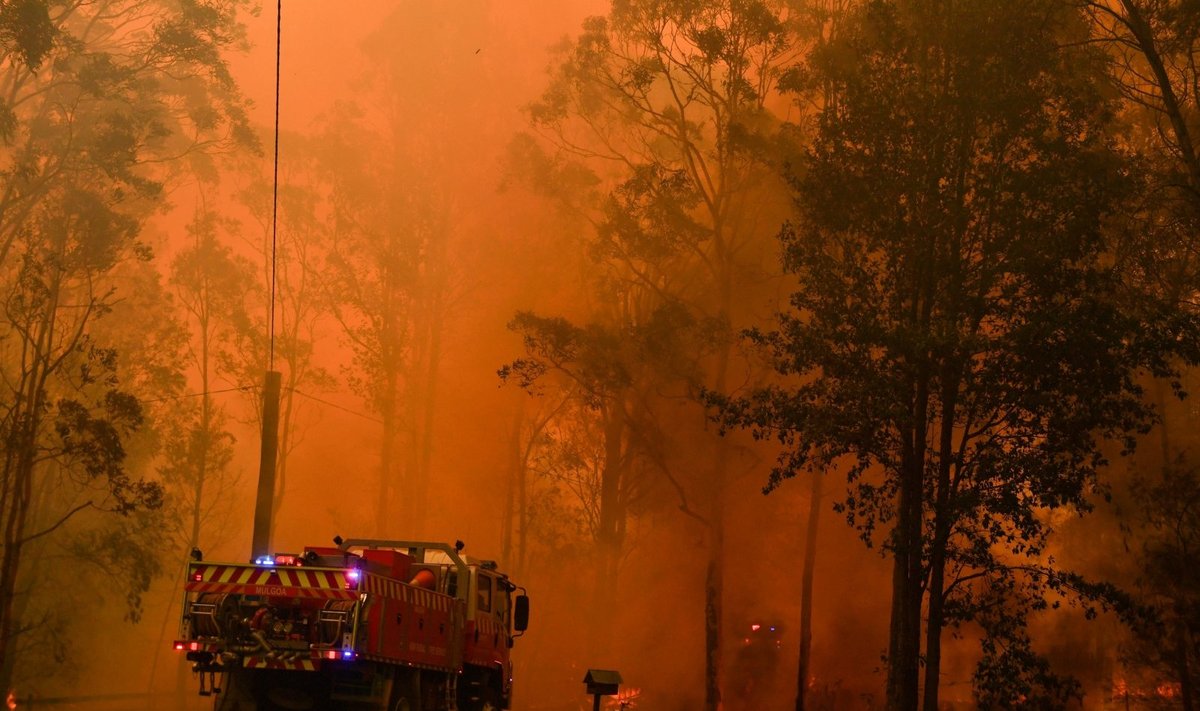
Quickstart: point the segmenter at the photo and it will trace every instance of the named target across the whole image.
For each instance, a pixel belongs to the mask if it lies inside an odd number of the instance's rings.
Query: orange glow
[[[17,707],[16,699],[15,694],[15,690],[10,690],[7,695],[6,700],[6,706],[10,711],[16,709]]]
[[[619,694],[606,700],[606,708],[618,711],[629,709],[635,709],[643,691],[639,688],[629,688],[619,692]]]

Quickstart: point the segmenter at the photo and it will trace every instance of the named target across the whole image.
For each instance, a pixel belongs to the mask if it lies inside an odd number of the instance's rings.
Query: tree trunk
[[[724,544],[724,503],[729,441],[723,437],[714,439],[713,494],[709,516],[710,537],[708,561],[705,580],[705,711],[719,711],[723,706],[722,688]],[[718,382],[718,392],[724,392],[725,380],[724,373],[728,363],[727,348],[721,361]]]
[[[391,533],[391,500],[393,496],[395,483],[395,444],[398,430],[395,393],[396,377],[395,373],[389,373],[386,379],[388,391],[381,401],[382,439],[380,453],[380,475],[375,524],[376,534],[382,538],[387,538]]]
[[[26,438],[31,433],[27,432],[18,444],[21,448],[16,459],[15,483],[9,499],[4,502],[5,527],[3,556],[0,560],[0,690],[11,689],[14,661],[10,657],[16,624],[14,613],[16,598],[16,583],[21,564],[28,511],[32,493],[33,458],[31,452],[33,441]]]
[[[892,603],[888,664],[887,711],[914,711],[918,708],[922,587],[923,478],[926,446],[926,428],[928,405],[928,377],[922,372],[915,377],[911,424],[904,441],[895,527],[892,533],[894,556]]]
[[[624,441],[626,428],[624,402],[619,397],[610,403],[606,413],[604,434],[605,442],[605,456],[602,470],[597,535],[598,552],[593,609],[595,613],[593,635],[593,652],[601,658],[610,653],[613,628],[612,621],[606,613],[615,609],[615,600],[622,544],[620,533],[625,512],[621,496],[621,486],[624,473]]]
[[[528,498],[528,465],[524,449],[523,449],[517,472],[516,492],[517,496],[517,560],[516,573],[522,577],[526,571],[526,557],[528,549],[527,536],[529,528]]]
[[[894,554],[891,617],[888,661],[887,706],[888,711],[914,711],[918,708],[919,637],[919,605],[917,605],[918,621],[913,621],[913,598],[910,581],[911,553],[898,551]],[[897,545],[903,545],[898,522],[893,538]]]
[[[15,628],[14,619],[16,573],[19,567],[21,555],[21,546],[19,539],[15,540],[7,534],[0,565],[0,693],[5,693],[12,688],[13,670],[14,663],[9,654],[13,645]],[[15,508],[5,505],[6,524],[12,523],[19,514]]]
[[[722,705],[721,684],[723,594],[723,562],[724,534],[722,518],[723,508],[718,504],[713,509],[710,527],[711,540],[705,580],[705,707],[706,711],[718,711]]]
[[[16,586],[26,534],[26,523],[32,497],[35,460],[46,396],[46,381],[50,374],[48,351],[54,341],[55,319],[61,282],[56,277],[51,290],[52,298],[33,330],[37,336],[27,337],[23,346],[31,353],[26,361],[8,420],[10,429],[6,432],[3,486],[0,492],[0,522],[3,526],[3,553],[0,557],[0,694],[11,688],[13,669],[11,654],[15,626],[14,611]]]
[[[796,711],[805,711],[811,660],[812,624],[812,597],[821,504],[823,493],[824,474],[813,472],[812,478],[806,535],[802,577],[800,618],[800,643],[797,682]]]
[[[421,420],[417,469],[413,478],[413,497],[417,512],[413,522],[416,531],[423,532],[426,524],[424,513],[428,503],[432,472],[432,461],[434,450],[434,430],[436,418],[437,386],[441,352],[441,331],[437,324],[442,320],[431,315],[428,330],[428,350],[423,376],[423,401],[419,410]]]
[[[1186,619],[1183,615],[1187,614],[1186,610],[1179,610],[1179,620],[1176,627],[1176,655],[1175,664],[1180,686],[1180,698],[1184,711],[1194,711],[1195,706],[1194,697],[1194,689],[1192,683],[1190,668],[1189,653],[1191,647]]]
[[[278,443],[278,452],[275,470],[276,479],[272,503],[272,520],[277,521],[286,488],[286,479],[288,472],[288,454],[292,446],[293,432],[295,385],[294,376],[296,364],[289,361],[289,385],[284,390],[282,401],[283,406],[280,421],[280,433]]]
[[[959,382],[950,365],[946,365],[942,374],[941,410],[939,420],[938,464],[933,545],[930,552],[930,573],[928,589],[929,602],[926,635],[926,664],[923,709],[927,711],[937,711],[939,702],[941,644],[941,636],[944,625],[944,597],[946,556],[952,524],[951,497],[951,472],[955,457],[954,446],[954,427]]]
[[[524,414],[524,397],[518,397],[517,404],[514,409],[508,445],[508,463],[505,490],[504,509],[501,534],[501,561],[503,569],[510,572],[514,571],[516,557],[514,553],[514,520],[517,516],[516,505],[516,493],[522,465],[522,434]]]
[[[1158,41],[1149,23],[1135,0],[1119,0],[1126,12],[1125,25],[1131,33],[1149,67],[1162,101],[1162,110],[1167,116],[1175,139],[1173,148],[1187,172],[1192,190],[1200,185],[1200,159],[1190,136],[1189,123],[1167,69],[1168,63],[1159,51]]]

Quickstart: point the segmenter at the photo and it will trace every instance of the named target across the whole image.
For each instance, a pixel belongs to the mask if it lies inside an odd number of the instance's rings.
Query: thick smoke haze
[[[590,295],[580,288],[589,264],[580,254],[580,236],[546,213],[546,205],[513,188],[505,158],[510,140],[529,125],[523,109],[544,90],[553,47],[578,32],[582,19],[606,11],[605,2],[519,3],[477,2],[454,4],[359,2],[334,6],[312,2],[284,3],[280,121],[280,192],[303,177],[303,153],[337,107],[352,105],[368,126],[398,121],[407,150],[436,166],[428,178],[447,196],[456,296],[445,322],[444,358],[439,368],[431,494],[423,527],[413,528],[398,519],[388,532],[395,537],[466,541],[469,554],[499,559],[514,402],[531,396],[498,381],[495,369],[521,355],[521,340],[506,327],[516,311],[534,309],[574,318],[585,314]],[[704,532],[667,503],[641,516],[635,541],[622,567],[619,607],[599,611],[588,606],[589,574],[576,558],[531,560],[526,576],[533,605],[533,625],[516,652],[517,708],[571,708],[582,697],[582,674],[588,667],[616,667],[652,708],[698,708],[702,702]],[[378,417],[344,386],[347,346],[328,319],[316,330],[315,358],[340,381],[318,400],[298,399],[301,440],[287,456],[290,474],[275,521],[274,548],[280,552],[327,544],[333,535],[371,535],[380,435]],[[775,684],[781,708],[793,692],[787,679],[794,667],[805,499],[790,488],[764,498],[760,493],[771,451],[745,455],[729,491],[728,633],[733,651],[753,624],[775,625],[783,631]],[[887,641],[877,621],[886,617],[886,568],[835,517],[822,521],[817,600],[839,601],[839,616],[819,615],[813,643],[823,652],[813,684],[853,695],[878,684],[877,655]],[[84,662],[73,680],[35,687],[41,695],[161,692],[181,686],[190,697],[194,682],[168,648],[177,624],[178,577],[172,569],[153,583],[140,624],[122,625],[114,599],[79,645]],[[248,51],[232,57],[232,73],[253,105],[250,115],[261,139],[261,155],[241,158],[253,180],[266,181],[270,169],[275,29],[273,8],[246,18]],[[208,559],[240,560],[248,549],[258,451],[252,402],[235,391],[216,396],[235,420],[234,470],[238,476],[226,527],[204,551]],[[248,178],[231,173],[217,189],[181,182],[171,196],[171,210],[152,223],[158,253],[171,256],[187,245],[183,236],[197,204],[245,222],[234,248],[255,260],[257,225],[232,195]],[[622,640],[619,654],[590,659],[582,648],[585,619],[603,616]],[[761,302],[746,307],[762,315],[772,309],[771,287]],[[286,201],[279,232],[286,241],[289,229]],[[260,384],[220,382],[221,389]]]
[[[1048,226],[1055,244],[1069,244],[1047,261],[1063,285],[1088,261],[1120,265],[1096,280],[1110,301],[1164,304],[1190,315],[1193,209],[1127,195],[1168,193],[1177,141],[1157,146],[1170,121],[1120,103],[1139,58],[1090,56],[1076,77],[1039,68],[1036,96],[1014,114],[1041,117],[1043,103],[1068,116],[1004,145],[1028,150],[1025,163],[986,143],[1021,121],[911,119],[887,151],[870,141],[893,134],[864,95],[881,86],[903,92],[855,63],[861,54],[875,71],[926,71],[902,51],[903,42],[946,40],[935,28],[923,36],[905,9],[891,45],[855,2],[765,3],[752,20],[775,30],[748,31],[741,70],[759,82],[714,82],[713,118],[659,84],[665,66],[704,74],[736,52],[723,39],[676,39],[667,47],[696,58],[694,66],[635,48],[638,0],[286,0],[282,6],[274,368],[285,373],[283,430],[271,549],[293,554],[337,537],[465,542],[465,554],[495,561],[529,595],[530,631],[516,640],[513,710],[542,711],[592,708],[581,681],[589,667],[620,670],[626,695],[606,707],[674,711],[714,708],[713,676],[726,711],[797,708],[807,531],[818,509],[808,709],[904,709],[888,701],[899,492],[890,465],[873,450],[859,462],[854,455],[888,438],[888,418],[854,429],[835,418],[862,403],[885,410],[880,394],[921,389],[868,382],[826,420],[802,422],[830,439],[806,441],[779,413],[801,410],[800,397],[772,411],[771,394],[795,392],[822,378],[854,380],[788,339],[821,320],[819,288],[799,293],[844,264],[796,254],[823,238],[900,284],[910,276],[888,243],[853,240],[894,219],[936,233],[952,220],[887,191],[882,174],[947,197],[951,180],[933,170],[860,171],[862,155],[893,158],[930,137],[983,125],[953,149],[986,156],[952,169],[964,186],[977,174],[1003,176],[959,201],[986,216],[960,219],[962,234]],[[18,708],[211,709],[173,643],[192,534],[207,561],[246,562],[259,466],[261,388],[268,365],[268,286],[271,281],[276,7],[234,3],[246,35],[221,46],[229,76],[218,83],[247,101],[243,131],[163,161],[162,192],[137,209],[144,253],[103,273],[114,286],[100,334],[120,358],[140,357],[127,384],[144,404],[147,423],[124,443],[134,478],[161,482],[166,499],[159,513],[122,518],[121,533],[108,536],[107,519],[87,507],[58,537],[43,538],[20,565],[35,643],[1,658]],[[1167,497],[1147,472],[1185,471],[1198,411],[1172,387],[1200,387],[1174,370],[1195,356],[1176,337],[1160,363],[1150,357],[1098,378],[1166,413],[1167,427],[1120,411],[1116,395],[1097,406],[1112,418],[1069,418],[1080,424],[1077,450],[1047,451],[1079,478],[1045,493],[1042,480],[1012,484],[1018,491],[987,515],[972,512],[944,536],[969,535],[974,524],[993,537],[976,540],[961,589],[977,596],[952,611],[962,616],[941,628],[940,708],[1175,708],[1184,687],[1124,624],[1158,603],[1150,567],[1141,564],[1169,525],[1147,513]],[[1042,656],[1081,685],[1058,688],[1043,676],[1010,670],[1021,684],[1015,705],[980,702],[981,643],[1001,625],[987,616],[1013,599],[969,575],[970,563],[991,574],[1047,561],[1083,576],[1031,572],[1039,597],[1005,640],[1037,672]],[[1048,210],[1030,187],[1043,163],[1093,169],[1126,193],[1112,208]],[[1121,29],[1052,0],[1029,0],[1072,48]],[[620,87],[650,104],[673,95],[675,107],[654,116],[615,102],[591,56],[619,56]],[[888,306],[884,287],[868,295],[846,289],[844,321],[826,333],[845,335]],[[931,504],[938,459],[917,465],[918,532],[949,507]],[[38,505],[77,504],[68,473],[56,469]],[[992,109],[979,94],[921,97],[947,111]],[[928,346],[927,341],[879,338],[844,355]],[[1193,589],[1170,624],[1199,635]],[[1035,371],[1036,332],[1004,373]],[[978,317],[971,347],[1008,327],[1003,318]],[[929,411],[950,401],[945,441],[972,430],[954,421],[954,398],[937,392]],[[202,458],[212,477],[199,495],[184,472]],[[1115,236],[1098,255],[1067,231]],[[1090,184],[1056,198],[1110,196],[1119,190]],[[720,623],[720,661],[706,659],[706,634]],[[1066,366],[1028,377],[1050,393]],[[978,467],[1006,483],[1019,477],[991,459]],[[718,610],[712,607],[714,540],[720,540]],[[1194,640],[1180,653],[1186,679],[1199,661]],[[1122,350],[1097,338],[1099,371]],[[916,651],[930,610],[917,591]],[[604,467],[620,467],[620,491],[605,492]],[[955,44],[971,72],[993,65]],[[820,505],[810,510],[812,476],[824,477]],[[1185,286],[1160,285],[1174,259]],[[95,552],[136,541],[128,558]],[[1170,342],[1184,316],[1153,332]],[[886,112],[922,102],[902,94]],[[1158,235],[1154,248],[1130,235]]]

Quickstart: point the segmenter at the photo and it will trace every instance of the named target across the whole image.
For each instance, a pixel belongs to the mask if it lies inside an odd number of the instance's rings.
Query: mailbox
[[[618,671],[612,670],[589,669],[583,681],[587,686],[587,693],[596,696],[610,696],[619,694],[618,686],[622,683],[622,677]]]

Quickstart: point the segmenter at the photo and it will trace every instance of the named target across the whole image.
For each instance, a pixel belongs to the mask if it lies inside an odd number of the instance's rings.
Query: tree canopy
[[[1054,706],[1072,692],[1039,667],[1023,628],[1023,615],[1069,585],[1042,556],[1053,508],[1086,509],[1114,440],[1127,450],[1155,419],[1137,379],[1142,374],[1177,377],[1174,357],[1193,346],[1196,323],[1146,294],[1131,294],[1112,262],[1109,225],[1135,182],[1125,156],[1108,136],[1114,109],[1104,83],[1103,57],[1079,40],[1082,17],[1063,3],[1041,0],[1006,3],[941,3],[877,0],[854,12],[839,39],[813,55],[810,79],[831,88],[835,100],[822,108],[816,133],[793,178],[799,217],[783,230],[784,269],[796,277],[796,288],[776,330],[750,334],[770,352],[779,373],[791,382],[720,402],[725,420],[777,438],[786,446],[767,488],[799,473],[843,466],[850,486],[839,508],[868,542],[883,542],[894,563],[888,708],[917,708],[923,604],[926,608],[924,709],[937,709],[941,630],[974,620],[985,632],[975,691],[981,703],[1007,705],[1020,696]]]

